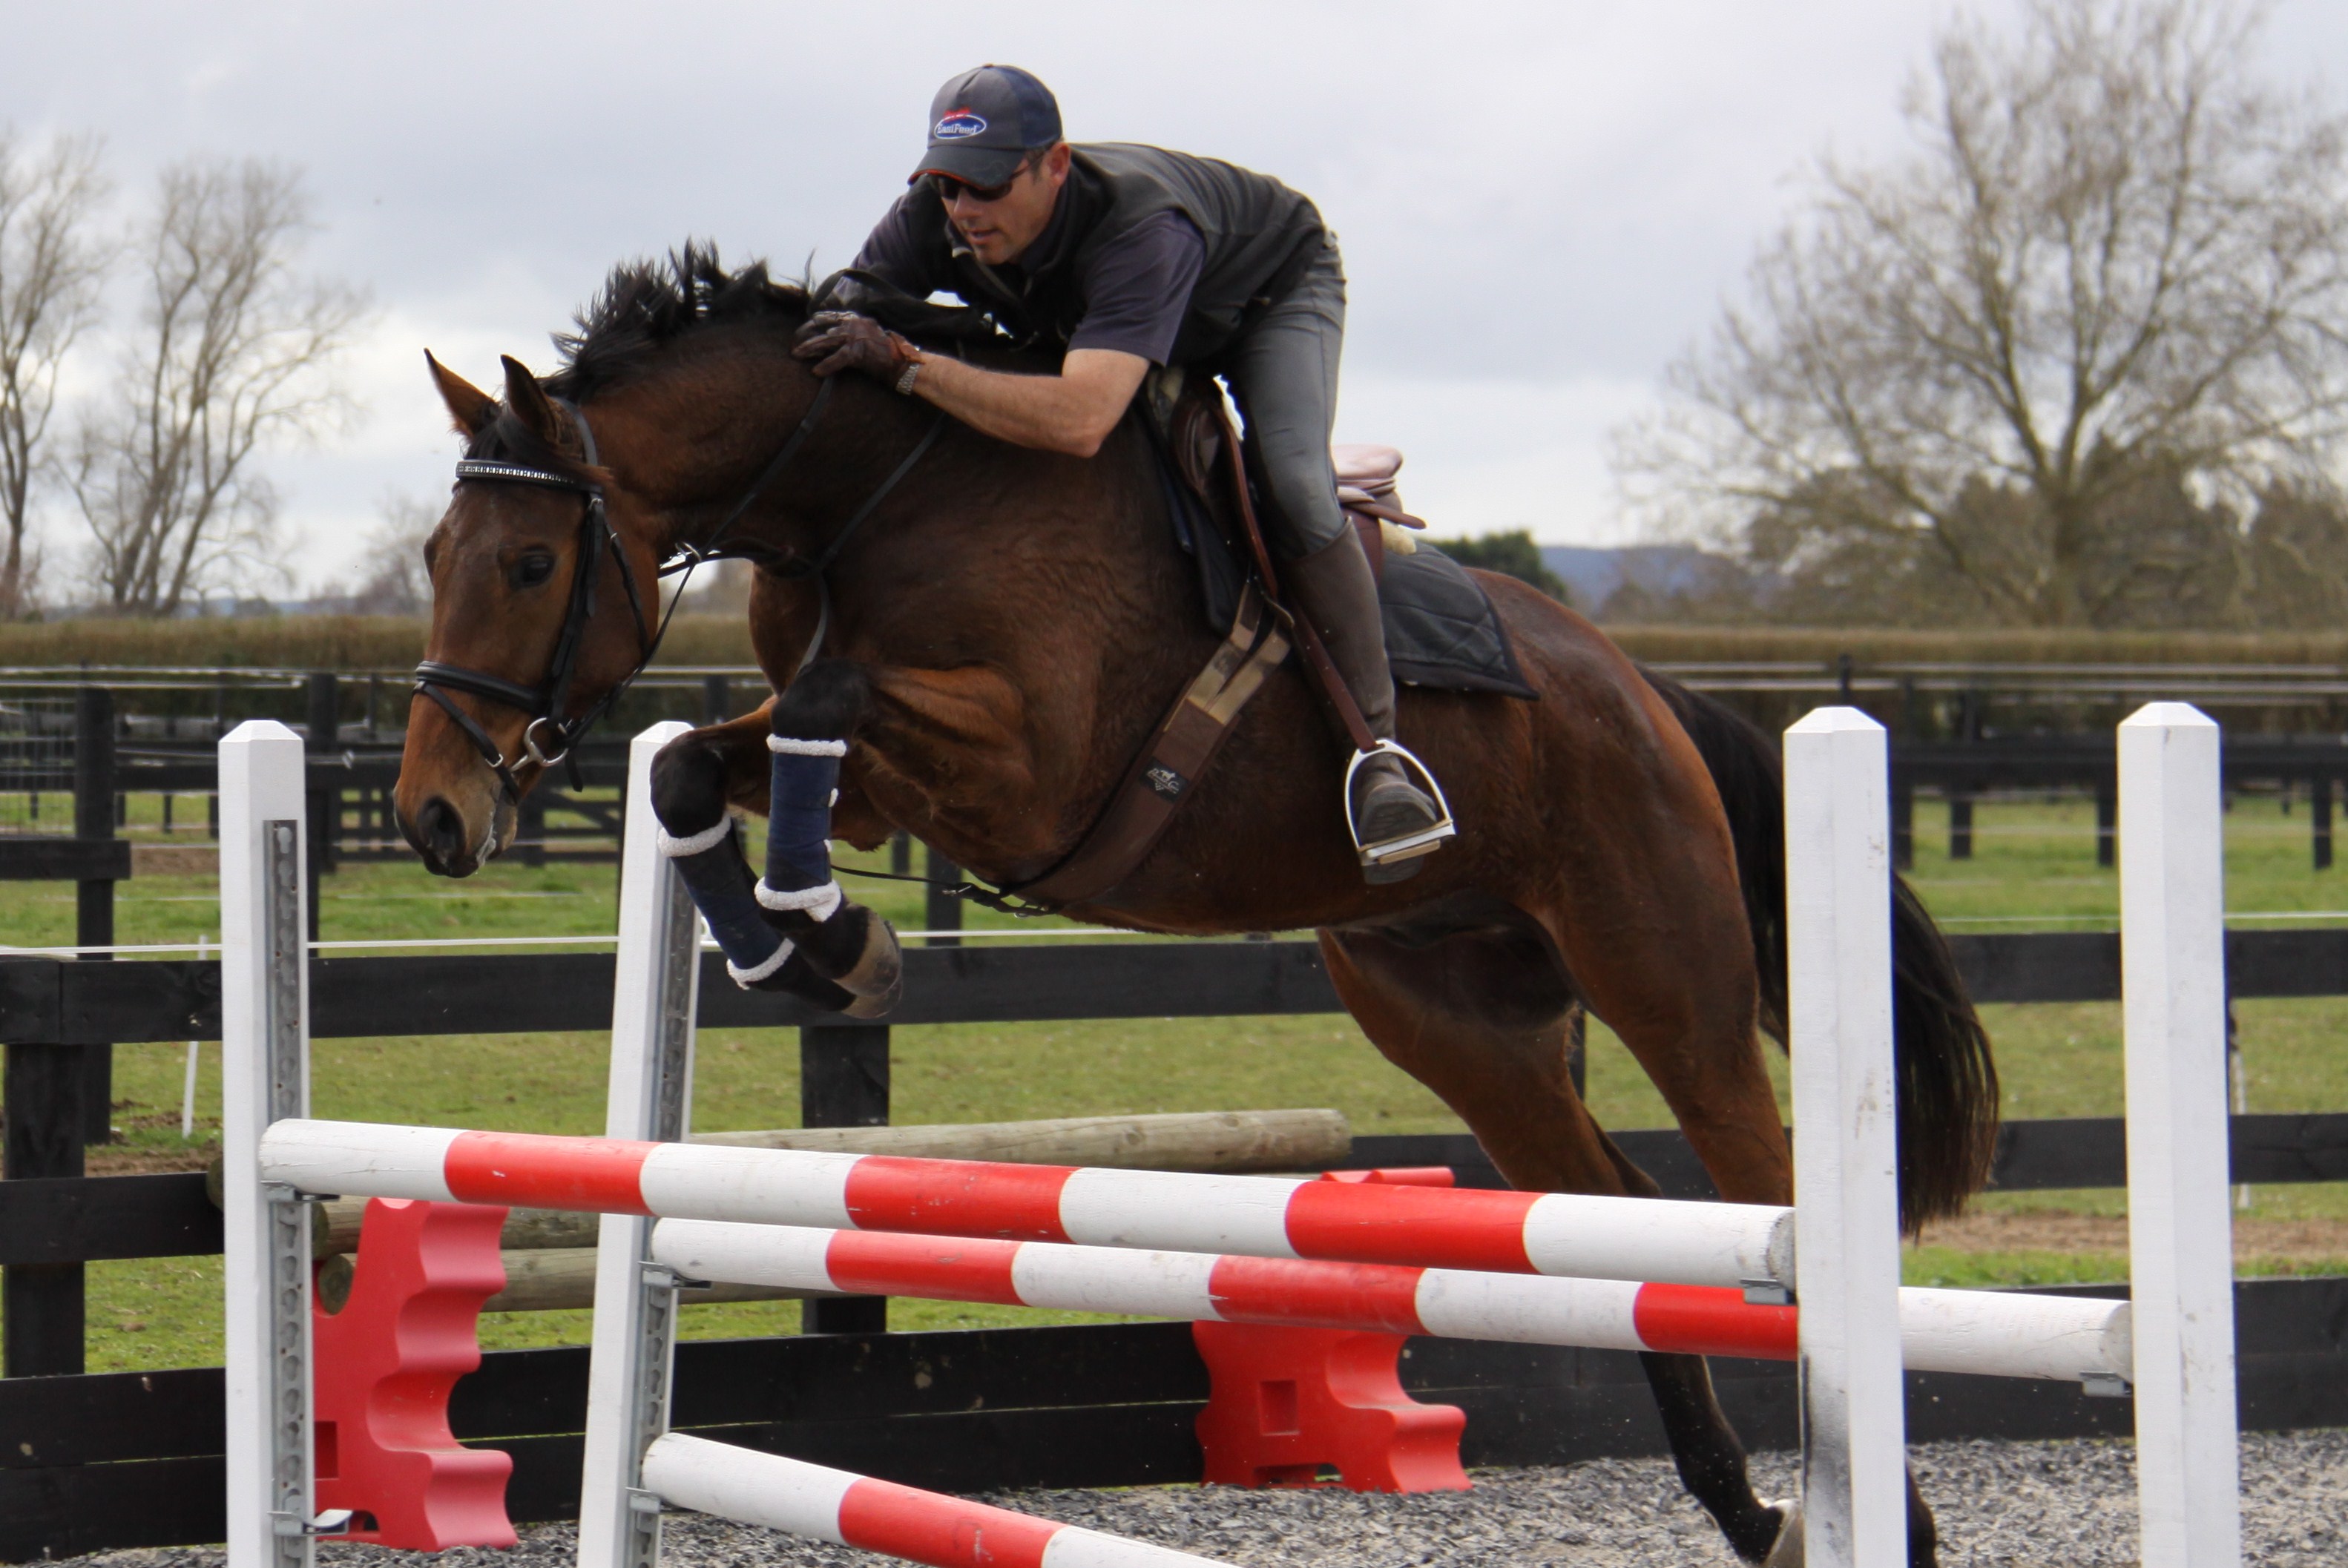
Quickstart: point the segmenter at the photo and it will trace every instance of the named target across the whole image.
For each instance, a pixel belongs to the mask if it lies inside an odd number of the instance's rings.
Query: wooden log
[[[597,1251],[592,1247],[568,1246],[528,1251],[505,1250],[500,1255],[507,1276],[506,1288],[482,1304],[484,1313],[591,1308],[593,1304]],[[831,1294],[762,1286],[718,1283],[679,1291],[681,1303],[802,1299]],[[339,1311],[347,1301],[356,1266],[355,1258],[347,1253],[327,1258],[317,1267],[316,1288],[320,1305],[330,1313]]]
[[[1331,1109],[1075,1117],[993,1123],[817,1128],[694,1134],[692,1142],[707,1144],[1145,1170],[1225,1173],[1323,1169],[1341,1163],[1350,1155],[1351,1130],[1343,1113]]]
[[[1211,1173],[1320,1170],[1343,1163],[1351,1154],[1350,1127],[1343,1113],[1332,1109],[1079,1117],[991,1123],[796,1129],[694,1134],[688,1141],[706,1144]],[[594,1246],[598,1222],[593,1214],[518,1209],[510,1215],[501,1239],[508,1252]],[[355,1250],[366,1199],[326,1200],[314,1205],[314,1254],[323,1258]]]

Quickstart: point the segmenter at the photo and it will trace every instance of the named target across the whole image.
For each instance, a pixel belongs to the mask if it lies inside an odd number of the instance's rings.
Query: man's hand
[[[813,362],[814,374],[827,377],[845,370],[860,370],[892,386],[907,365],[915,362],[916,351],[907,340],[867,316],[852,312],[829,311],[814,314],[795,336],[793,354],[799,361]]]

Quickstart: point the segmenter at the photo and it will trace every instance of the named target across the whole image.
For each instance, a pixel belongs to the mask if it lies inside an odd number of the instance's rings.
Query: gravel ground
[[[1261,1492],[1185,1487],[1008,1493],[988,1499],[1004,1506],[1159,1542],[1250,1568],[1442,1568],[1562,1564],[1581,1568],[1733,1568],[1735,1560],[1663,1460],[1606,1460],[1567,1467],[1477,1471],[1473,1492],[1409,1496],[1358,1495],[1333,1490]],[[2104,1441],[2024,1443],[1974,1441],[1911,1447],[1921,1485],[1939,1514],[1946,1568],[2114,1568],[2137,1562],[2133,1455],[2129,1444]],[[2275,1568],[2348,1568],[2348,1430],[2248,1435],[2242,1445],[2246,1562]],[[695,1515],[675,1515],[666,1522],[664,1561],[675,1568],[865,1568],[889,1560]],[[533,1527],[513,1553],[462,1550],[438,1556],[322,1544],[319,1563],[349,1568],[567,1568],[573,1557],[570,1526]],[[217,1549],[121,1552],[77,1560],[85,1568],[221,1568]],[[1788,1491],[1790,1455],[1759,1456],[1756,1471],[1764,1496]]]

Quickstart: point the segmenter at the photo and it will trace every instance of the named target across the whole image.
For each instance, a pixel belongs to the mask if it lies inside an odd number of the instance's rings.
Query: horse
[[[558,345],[565,364],[545,382],[509,356],[500,401],[426,356],[469,459],[425,550],[434,594],[427,682],[412,703],[396,800],[400,826],[430,871],[464,877],[512,839],[518,801],[652,655],[661,564],[705,550],[716,530],[757,562],[747,612],[757,661],[778,694],[753,712],[681,735],[661,753],[654,804],[671,833],[767,805],[770,733],[846,739],[829,835],[867,849],[901,830],[997,885],[1039,876],[1081,841],[1159,719],[1214,649],[1138,411],[1088,459],[1009,446],[850,374],[822,384],[789,354],[810,293],[691,244],[664,261],[620,266]],[[1536,698],[1404,687],[1399,730],[1445,785],[1459,835],[1407,882],[1365,885],[1338,804],[1344,755],[1294,659],[1272,674],[1148,857],[1110,892],[1064,912],[1098,925],[1189,937],[1312,928],[1338,998],[1379,1051],[1444,1100],[1518,1189],[1643,1196],[1660,1190],[1602,1131],[1573,1086],[1568,1059],[1584,1009],[1612,1028],[1653,1081],[1725,1201],[1787,1204],[1791,1163],[1760,1036],[1784,1037],[1786,974],[1781,774],[1774,743],[1727,707],[1638,666],[1589,620],[1519,580],[1479,573]],[[1911,892],[1895,878],[1893,901],[1900,1209],[1909,1228],[1952,1214],[1986,1181],[1998,1107],[1990,1047],[1944,941]],[[1759,1500],[1701,1357],[1642,1357],[1682,1481],[1746,1562],[1799,1545],[1785,1505]],[[836,954],[794,987],[844,1009],[867,1001],[824,979],[872,958],[887,927],[869,921],[860,952]],[[1910,1480],[1911,1561],[1935,1562],[1933,1520]],[[1011,349],[1001,364],[1046,369],[1050,361]],[[773,918],[806,937],[803,913]]]

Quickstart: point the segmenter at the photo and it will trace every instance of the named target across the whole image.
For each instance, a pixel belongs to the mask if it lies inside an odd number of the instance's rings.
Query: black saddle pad
[[[1488,596],[1466,568],[1421,540],[1413,554],[1385,553],[1380,585],[1384,625],[1390,669],[1398,682],[1447,690],[1495,692],[1529,700],[1537,695],[1525,682],[1506,633]],[[1218,632],[1229,627],[1246,573],[1221,533],[1199,515],[1199,502],[1176,477],[1162,469],[1179,546],[1197,561],[1206,620]]]
[[[1441,689],[1498,692],[1529,700],[1536,695],[1525,681],[1503,626],[1481,585],[1460,564],[1426,543],[1419,542],[1412,555],[1385,554],[1380,589],[1389,665],[1396,682]]]

